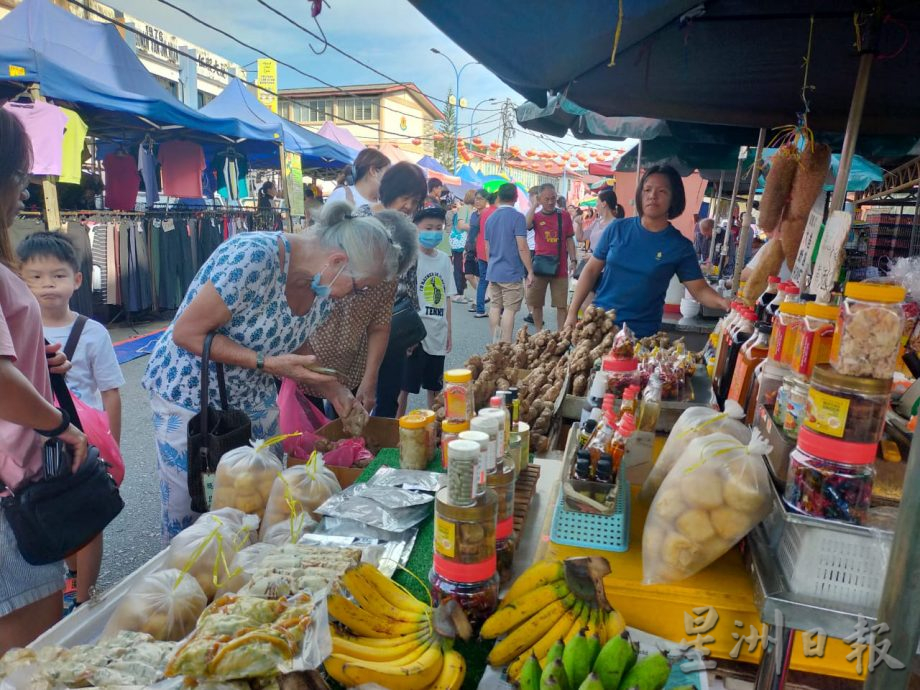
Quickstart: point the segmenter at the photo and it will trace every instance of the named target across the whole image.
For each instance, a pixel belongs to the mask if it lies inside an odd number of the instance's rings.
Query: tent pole
[[[642,153],[642,149],[643,143],[641,139],[639,141],[637,154],[636,171],[637,176],[636,183],[638,187],[641,179]],[[639,213],[639,209],[637,209],[637,213]]]
[[[751,238],[751,226],[753,219],[753,207],[761,166],[766,133],[766,128],[760,128],[754,163],[751,174],[751,179],[747,204],[747,209],[743,217],[737,250],[732,285],[733,294],[737,294],[740,284],[740,276],[745,263],[746,255],[746,248]],[[751,304],[758,296],[751,295],[746,297]]]
[[[722,192],[724,180],[724,170],[721,171],[715,199],[713,201],[713,213],[710,214],[714,222],[713,229],[713,233],[710,242],[708,257],[708,261],[711,266],[714,257],[715,241],[718,229],[719,215],[719,204]]]
[[[280,174],[280,185],[283,199],[287,207],[288,231],[292,233],[294,230],[293,225],[292,208],[290,198],[290,191],[288,187],[286,176],[286,150],[283,142],[279,142]]]
[[[830,206],[830,213],[843,209],[846,198],[846,188],[864,108],[872,63],[875,58],[875,52],[866,52],[861,55],[848,118],[847,125]]]
[[[740,147],[739,154],[735,174],[728,212],[728,222],[726,232],[723,238],[722,243],[719,262],[719,275],[721,276],[722,265],[725,259],[728,255],[732,229],[733,225],[733,210],[738,193],[743,163],[746,156],[746,147]],[[718,232],[718,228],[714,228],[714,237],[716,237]],[[734,295],[736,290],[733,285],[732,294]]]
[[[62,228],[56,179],[54,176],[43,175],[41,181],[44,205],[44,213],[46,226],[49,231],[60,231]],[[35,83],[29,87],[34,102],[46,100],[41,96],[39,84]]]

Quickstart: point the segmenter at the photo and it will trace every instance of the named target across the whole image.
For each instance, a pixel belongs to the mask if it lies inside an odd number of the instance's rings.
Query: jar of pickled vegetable
[[[484,581],[471,583],[453,581],[441,575],[433,567],[428,574],[433,606],[439,606],[450,599],[455,600],[467,616],[474,629],[478,629],[487,618],[497,610],[499,601],[500,579],[497,572]]]
[[[456,422],[445,419],[441,425],[441,455],[442,467],[447,469],[448,465],[448,444],[452,441],[458,439],[460,433],[469,430],[469,423],[466,421]]]
[[[474,403],[472,373],[469,369],[452,369],[444,372],[444,389],[443,394],[445,406],[446,420],[454,422],[468,421],[473,417],[474,409]]]
[[[399,438],[400,468],[407,469],[423,470],[429,465],[428,446],[428,420],[426,416],[418,411],[414,411],[399,418]]]
[[[839,313],[839,308],[835,306],[813,303],[807,303],[805,307],[805,314],[792,358],[791,369],[806,377],[810,377],[816,364],[825,363],[829,361],[836,321]]]
[[[846,285],[844,292],[845,298],[839,312],[831,350],[831,363],[836,371],[846,375],[882,379],[890,379],[896,369],[905,317],[902,304],[906,294],[905,288],[897,285],[851,282]]]

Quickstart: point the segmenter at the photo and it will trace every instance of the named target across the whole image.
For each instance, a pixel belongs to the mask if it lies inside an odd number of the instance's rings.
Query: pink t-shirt
[[[161,175],[164,195],[185,198],[195,198],[203,196],[202,185],[202,174],[206,166],[202,147],[194,142],[188,141],[173,140],[159,144],[158,159],[161,165]]]
[[[23,125],[31,141],[33,152],[33,163],[31,173],[37,175],[60,175],[62,171],[63,142],[68,118],[62,109],[52,104],[40,101],[26,103],[8,102],[2,107],[15,116]]]
[[[47,401],[52,401],[49,373],[45,353],[41,314],[39,304],[24,282],[7,267],[0,264],[0,356],[12,360],[15,366],[32,384]],[[42,473],[42,439],[32,429],[0,419],[0,481],[14,489]]]
[[[140,179],[137,169],[137,163],[132,155],[123,153],[112,153],[105,156],[103,163],[105,174],[105,203],[106,207],[113,210],[132,211],[136,209],[137,199],[140,183]]]

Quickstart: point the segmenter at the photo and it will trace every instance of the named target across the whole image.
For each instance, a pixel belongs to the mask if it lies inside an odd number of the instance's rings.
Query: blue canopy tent
[[[438,161],[434,158],[426,155],[419,159],[417,164],[426,171],[426,176],[440,179],[452,194],[459,196],[464,195],[466,191],[473,188],[473,186],[464,182],[460,177],[451,173]]]
[[[5,82],[26,85],[38,83],[43,96],[75,104],[95,132],[124,133],[127,129],[166,130],[186,129],[236,140],[263,137],[263,130],[236,119],[210,117],[186,106],[166,91],[146,69],[113,25],[83,20],[45,0],[25,0],[0,21],[0,74]]]
[[[457,173],[463,182],[471,185],[477,188],[481,188],[484,183],[484,178],[480,173],[467,164],[465,164],[459,168],[458,173]]]
[[[221,93],[202,108],[201,112],[209,117],[236,119],[259,132],[258,140],[282,143],[288,152],[301,154],[304,169],[320,169],[339,168],[354,161],[356,151],[303,128],[274,113],[266,107],[248,90],[243,82],[234,78]]]

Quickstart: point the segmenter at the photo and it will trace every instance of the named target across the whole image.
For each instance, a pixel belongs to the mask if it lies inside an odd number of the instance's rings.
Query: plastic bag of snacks
[[[261,518],[264,514],[266,504],[275,478],[283,469],[282,463],[274,453],[271,447],[287,439],[289,435],[281,435],[265,440],[257,440],[248,445],[229,451],[221,457],[216,473],[212,508],[217,509],[228,507],[236,508],[246,513],[255,514]]]
[[[218,589],[232,574],[230,565],[237,552],[254,541],[259,519],[232,508],[224,508],[201,516],[198,521],[178,534],[171,542],[165,557],[165,567],[183,570],[196,579],[210,601]]]
[[[674,425],[649,475],[645,481],[639,494],[639,499],[647,504],[651,502],[668,473],[690,442],[695,439],[719,432],[729,434],[739,441],[746,444],[750,439],[750,429],[744,424],[745,410],[733,400],[727,400],[724,412],[701,406],[690,407],[682,413]]]
[[[105,628],[104,636],[114,635],[123,630],[146,633],[160,641],[177,641],[182,639],[194,629],[198,618],[208,604],[207,597],[196,579],[178,569],[171,568],[149,574],[129,591],[122,599]]]
[[[259,542],[246,547],[236,553],[230,566],[231,577],[218,588],[217,596],[230,593],[236,593],[251,580],[253,574],[266,557],[278,551],[278,547],[272,544]]]
[[[305,465],[290,467],[277,477],[272,488],[259,536],[263,539],[271,527],[281,522],[294,522],[299,515],[305,512],[314,520],[320,519],[314,511],[332,495],[340,492],[341,488],[337,479],[330,469],[325,466],[319,454],[314,451]],[[295,531],[296,524],[290,530]]]
[[[293,519],[283,520],[265,529],[260,536],[262,542],[279,546],[298,543],[303,535],[313,532],[318,523],[312,519],[308,513],[302,512],[295,515]]]
[[[771,447],[756,429],[746,446],[728,434],[718,433],[696,439],[688,446],[662,484],[650,508],[643,534],[643,583],[650,584],[678,581],[697,573],[725,553],[770,513],[772,506],[770,480],[762,455],[770,452]]]

